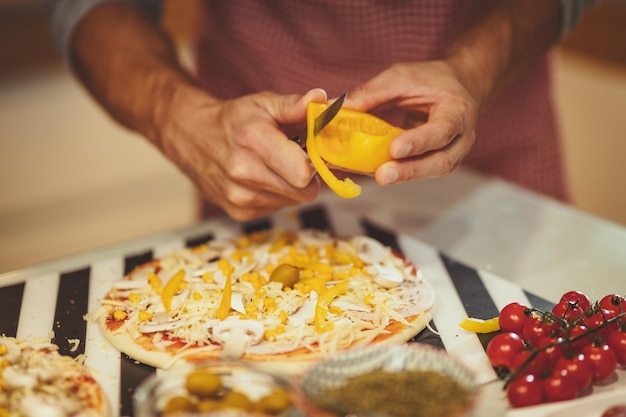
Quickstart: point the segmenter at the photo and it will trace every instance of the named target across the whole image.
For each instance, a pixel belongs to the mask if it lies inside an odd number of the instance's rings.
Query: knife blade
[[[314,135],[317,135],[324,127],[328,125],[340,110],[347,95],[347,92],[345,92],[327,108],[319,115],[316,118],[314,124]],[[307,129],[305,129],[295,136],[290,139],[297,143],[302,149],[306,149]]]

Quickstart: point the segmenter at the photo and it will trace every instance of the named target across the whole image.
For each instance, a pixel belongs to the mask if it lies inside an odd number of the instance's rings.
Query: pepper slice
[[[498,331],[500,329],[499,324],[499,318],[497,317],[485,320],[474,318],[469,317],[463,319],[458,325],[465,330],[470,332],[481,333],[490,333]]]
[[[389,150],[391,141],[400,133],[405,131],[371,114],[354,110],[342,108],[335,117],[317,136],[313,135],[314,120],[328,105],[312,102],[308,104],[307,115],[308,132],[307,137],[307,150],[312,163],[315,168],[327,185],[338,195],[345,198],[354,198],[360,194],[361,188],[349,178],[340,181],[331,171],[325,163],[329,163],[339,168],[360,173],[373,173],[381,164],[392,159]]]
[[[232,288],[232,281],[231,274],[228,274],[225,283],[224,288],[218,309],[216,315],[219,320],[224,320],[228,315],[230,311],[231,306]]]
[[[316,305],[314,318],[316,331],[319,333],[323,333],[333,328],[333,324],[326,321],[326,319],[330,305],[334,299],[346,292],[350,281],[346,279],[322,291],[318,298],[317,304]]]
[[[169,313],[174,294],[180,290],[181,284],[183,284],[185,276],[185,270],[181,269],[164,285],[161,296],[162,301],[165,311]]]

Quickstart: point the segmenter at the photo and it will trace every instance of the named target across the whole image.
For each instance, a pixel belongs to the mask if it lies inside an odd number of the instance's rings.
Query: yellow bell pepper
[[[166,311],[169,313],[174,294],[179,291],[184,281],[185,271],[181,269],[167,282],[163,288],[161,296],[162,302]]]
[[[467,331],[477,333],[490,333],[498,331],[500,329],[499,324],[499,318],[497,317],[485,320],[474,318],[466,318],[462,320],[459,324],[460,327]]]
[[[319,333],[325,332],[333,328],[333,324],[325,321],[329,311],[329,307],[333,300],[346,292],[350,281],[347,279],[338,283],[331,287],[327,288],[319,294],[318,300],[316,305],[314,317],[316,331]]]
[[[218,309],[216,315],[219,320],[224,320],[228,315],[230,311],[231,304],[232,288],[232,279],[230,273],[226,278],[224,289],[222,295]]]
[[[335,117],[317,136],[313,136],[314,119],[328,106],[325,104],[310,102],[308,106],[307,119],[308,126],[307,139],[307,150],[312,163],[315,168],[327,185],[338,195],[345,198],[354,198],[360,194],[360,187],[349,178],[340,181],[325,164],[328,163],[345,170],[362,173],[372,173],[381,165],[391,159],[389,148],[392,140],[400,133],[405,131],[371,114],[354,110],[342,108]]]

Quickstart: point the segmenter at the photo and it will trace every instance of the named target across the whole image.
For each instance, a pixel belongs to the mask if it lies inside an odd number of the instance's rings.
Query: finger
[[[270,116],[279,123],[286,125],[302,122],[306,120],[307,106],[309,102],[316,102],[325,103],[327,100],[327,93],[322,88],[313,88],[303,95],[299,95],[279,96],[274,100],[269,101],[262,104]]]
[[[240,138],[244,148],[248,150],[248,154],[242,153],[237,156],[241,159],[230,164],[242,170],[240,179],[247,180],[253,180],[247,176],[265,180],[269,186],[277,189],[296,188],[306,187],[310,182],[314,172],[307,155],[295,142],[289,140],[274,126],[268,123],[260,123],[250,127]],[[253,167],[248,160],[259,162],[261,164],[253,166],[258,172],[249,172]]]
[[[398,82],[400,74],[396,74],[394,67],[390,69],[386,70],[354,88],[349,92],[343,106],[351,109],[368,112],[384,104],[403,98],[407,93],[405,83]]]
[[[447,147],[434,151],[428,152],[416,157],[391,161],[384,164],[378,168],[375,174],[376,181],[381,185],[387,185],[395,183],[407,182],[421,179],[434,178],[446,175],[454,171],[471,148],[475,140],[475,136],[473,132],[454,139]]]

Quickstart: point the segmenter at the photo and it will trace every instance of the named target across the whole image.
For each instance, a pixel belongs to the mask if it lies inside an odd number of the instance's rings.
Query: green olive
[[[201,413],[204,413],[214,411],[220,409],[221,405],[221,399],[204,398],[199,401],[196,405],[195,410]]]
[[[187,375],[185,387],[190,394],[200,397],[207,397],[216,395],[222,390],[223,386],[222,381],[220,376],[207,370],[195,370]]]
[[[174,396],[169,399],[166,404],[163,411],[163,415],[171,415],[179,413],[188,412],[193,411],[194,407],[192,400],[186,397],[180,396]]]
[[[251,410],[252,406],[251,400],[243,393],[236,391],[228,391],[224,396],[222,400],[222,406],[225,408],[233,408],[242,410],[247,411]]]
[[[300,278],[300,273],[299,269],[291,265],[287,264],[279,264],[270,275],[270,281],[274,281],[282,283],[284,289],[286,287],[293,288],[294,284],[298,282]]]
[[[257,408],[261,411],[265,413],[272,414],[278,414],[288,409],[291,404],[290,397],[288,391],[282,388],[278,388],[273,390],[270,394],[260,399],[257,404]]]

